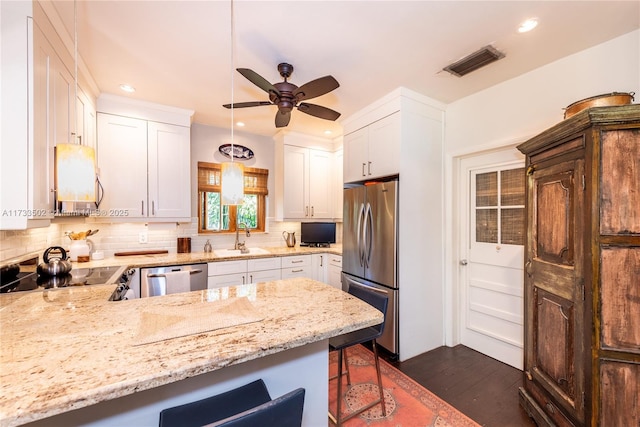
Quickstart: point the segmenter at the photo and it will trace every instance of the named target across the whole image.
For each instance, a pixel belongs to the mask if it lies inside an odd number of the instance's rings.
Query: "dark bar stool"
[[[338,395],[336,417],[329,412],[329,418],[339,427],[347,420],[365,411],[378,404],[382,404],[382,414],[386,417],[386,409],[384,403],[384,398],[378,354],[376,346],[376,339],[382,335],[385,321],[376,326],[366,328],[332,338],[330,338],[329,343],[330,351],[338,351],[338,374],[329,380],[338,378],[337,393]],[[346,348],[366,342],[372,342],[373,351],[377,376],[379,392],[379,398],[361,408],[355,412],[341,418],[342,402],[342,375],[347,374],[347,384],[351,384],[348,368],[348,364],[346,352]],[[361,286],[351,284],[348,291],[352,295],[368,303],[380,311],[386,316],[388,301],[388,296],[371,287]],[[346,372],[343,373],[343,355],[346,367]]]
[[[272,400],[262,379],[221,394],[193,402],[162,410],[160,414],[159,427],[241,427],[264,426],[301,427],[305,390],[300,388]]]

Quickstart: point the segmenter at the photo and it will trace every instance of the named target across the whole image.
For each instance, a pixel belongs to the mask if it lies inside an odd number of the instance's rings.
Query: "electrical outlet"
[[[139,243],[144,244],[148,243],[148,235],[147,231],[143,231],[139,233]]]

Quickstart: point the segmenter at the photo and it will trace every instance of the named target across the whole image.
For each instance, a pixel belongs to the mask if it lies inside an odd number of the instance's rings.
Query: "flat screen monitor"
[[[331,243],[336,243],[336,224],[333,222],[303,222],[301,225],[301,245],[312,246],[327,246]]]

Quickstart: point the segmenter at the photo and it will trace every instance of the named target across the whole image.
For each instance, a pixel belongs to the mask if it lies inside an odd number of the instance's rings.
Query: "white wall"
[[[194,123],[191,128],[192,196],[192,215],[196,217],[197,211],[197,161],[217,163],[221,163],[230,160],[219,152],[220,145],[231,143],[231,130]],[[248,167],[269,169],[268,189],[270,197],[274,196],[274,141],[272,137],[261,136],[234,130],[234,143],[251,149],[254,154],[254,158],[240,162]],[[267,216],[273,218],[274,207],[270,204]]]
[[[446,115],[445,146],[445,208],[446,228],[445,293],[446,345],[458,344],[454,324],[456,316],[457,290],[456,276],[458,265],[456,253],[458,218],[453,192],[456,187],[456,156],[518,144],[563,120],[564,108],[574,102],[592,96],[614,92],[634,92],[640,95],[640,29],[599,45],[559,60],[448,105]]]

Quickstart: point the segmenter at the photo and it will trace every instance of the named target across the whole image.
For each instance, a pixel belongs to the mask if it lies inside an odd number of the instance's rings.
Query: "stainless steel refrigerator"
[[[343,290],[348,291],[350,286],[364,286],[372,288],[389,296],[388,310],[386,315],[384,333],[377,342],[392,353],[397,354],[399,349],[398,318],[398,214],[398,180],[367,185],[354,186],[344,190],[343,243]]]

